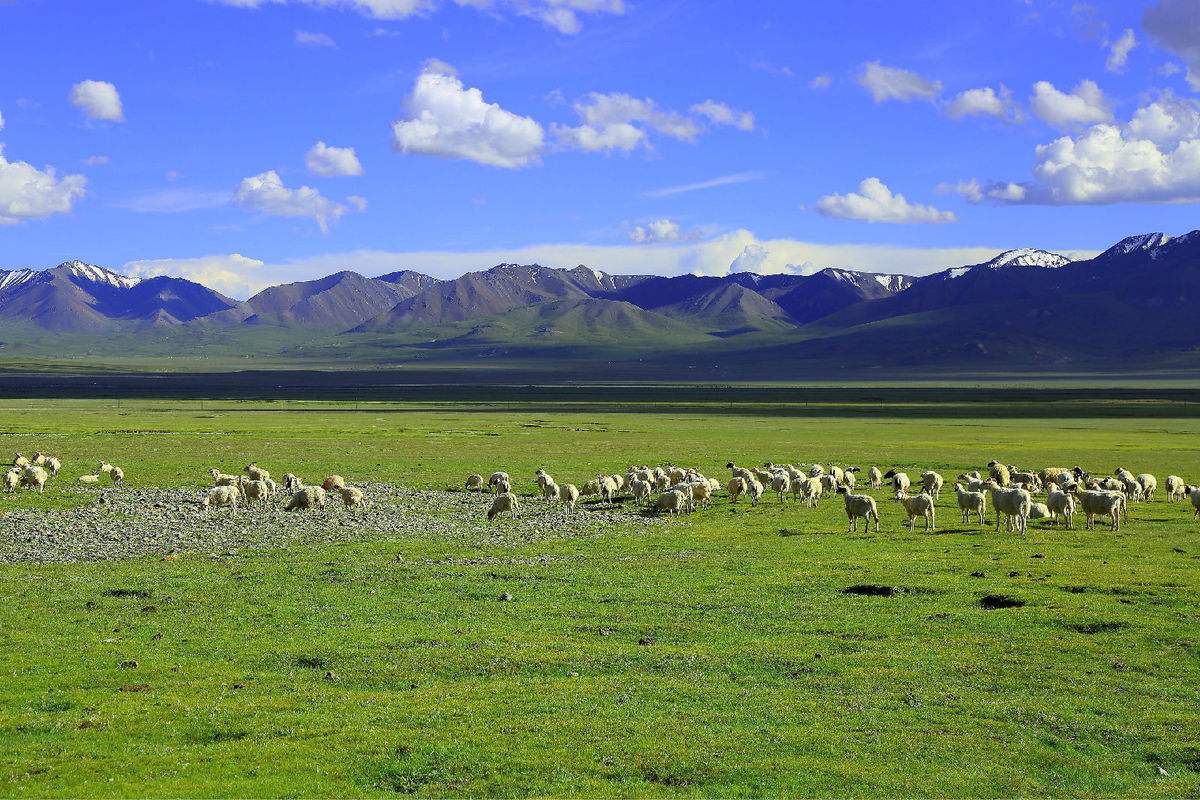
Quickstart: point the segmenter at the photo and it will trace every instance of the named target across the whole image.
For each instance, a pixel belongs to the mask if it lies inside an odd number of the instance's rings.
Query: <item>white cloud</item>
[[[755,118],[753,113],[749,112],[736,110],[723,103],[709,99],[691,106],[690,112],[707,118],[712,124],[732,126],[744,131],[753,131],[755,126]]]
[[[940,194],[956,194],[972,203],[980,203],[983,198],[983,191],[977,179],[969,179],[956,182],[943,182],[936,185],[934,190]]]
[[[1160,76],[1169,77],[1177,74],[1183,70],[1176,62],[1166,62],[1159,67],[1157,71]]]
[[[969,89],[959,93],[946,108],[946,114],[955,120],[970,116],[990,116],[1002,119],[1017,120],[1019,116],[1012,100],[1011,91],[1001,83],[998,91],[989,86]]]
[[[270,170],[259,174],[243,179],[234,195],[234,200],[243,207],[273,216],[310,218],[316,221],[322,232],[328,232],[330,226],[347,212],[347,208],[321,195],[318,190],[307,186],[291,189],[285,186],[277,172]]]
[[[4,154],[4,145],[0,142],[0,226],[16,224],[25,220],[43,218],[58,213],[70,212],[75,202],[84,196],[86,189],[86,178],[81,175],[68,175],[58,178],[53,167],[48,166],[40,171],[27,162],[7,160]]]
[[[624,93],[606,93],[592,92],[585,99],[575,103],[574,108],[583,123],[576,127],[554,125],[551,130],[563,145],[586,151],[604,151],[621,150],[627,152],[648,142],[647,131],[654,132],[682,141],[693,142],[701,132],[700,125],[695,120],[673,111],[660,108],[654,101],[648,98],[640,99]]]
[[[70,101],[87,116],[92,119],[115,122],[124,122],[123,106],[118,92],[114,84],[104,81],[89,80],[74,84],[70,94]]]
[[[562,146],[587,152],[609,152],[619,150],[625,152],[630,152],[645,142],[646,136],[642,130],[629,123],[614,123],[598,127],[583,125],[575,127],[552,124],[550,130]]]
[[[190,258],[171,258],[136,260],[126,263],[122,269],[123,274],[144,279],[166,275],[194,281],[234,298],[244,299],[272,284],[272,278],[264,274],[265,261],[234,253],[227,255],[215,255]]]
[[[1159,0],[1144,11],[1142,19],[1142,27],[1159,46],[1180,57],[1188,67],[1187,78],[1193,89],[1200,91],[1200,17],[1194,0]]]
[[[1027,190],[1025,186],[1016,183],[1008,182],[1010,183],[995,184],[989,187],[987,191],[987,196],[994,200],[1002,202],[1010,202],[1014,203],[1024,201],[1027,194]]]
[[[832,77],[828,74],[818,74],[809,81],[808,85],[810,89],[814,89],[821,90],[829,88],[832,85],[833,81]]]
[[[910,203],[902,194],[894,193],[876,177],[870,177],[860,183],[857,193],[833,194],[822,197],[816,203],[816,210],[824,216],[865,221],[871,223],[912,224],[936,224],[956,222],[957,218],[953,212],[939,210],[931,206]]]
[[[394,146],[403,153],[418,153],[449,158],[465,159],[492,166],[514,169],[539,163],[544,137],[542,126],[533,119],[515,114],[484,100],[480,89],[467,87],[441,62],[431,62],[418,77],[406,105],[407,117],[393,123]]]
[[[641,244],[652,244],[677,241],[681,238],[681,230],[679,224],[667,218],[662,218],[634,227],[630,232],[629,237],[631,241]]]
[[[1064,130],[1071,130],[1082,126],[1109,121],[1112,117],[1108,102],[1097,84],[1090,80],[1082,80],[1070,94],[1060,91],[1049,81],[1039,81],[1034,86],[1034,93],[1030,100],[1031,107],[1036,115],[1052,127]]]
[[[924,100],[933,101],[941,93],[942,85],[940,81],[930,81],[914,72],[894,67],[885,66],[876,60],[862,65],[858,79],[859,83],[871,93],[874,102],[879,103],[888,100],[897,100],[906,102],[914,100]]]
[[[329,146],[323,141],[318,141],[306,154],[305,163],[309,172],[313,174],[328,177],[345,176],[358,176],[363,174],[363,169],[353,147],[341,147]]]
[[[758,172],[742,172],[722,176],[698,182],[661,188],[645,192],[646,197],[666,197],[670,196],[760,180],[765,177],[764,173]]]
[[[296,30],[294,36],[294,41],[298,46],[322,48],[336,48],[337,45],[333,38],[322,32],[315,32],[300,30]]]
[[[110,157],[102,154],[88,156],[81,161],[87,166],[95,166],[106,165],[110,163]]]
[[[350,195],[346,197],[346,202],[356,211],[361,213],[366,211],[369,204],[367,198],[357,195]]]
[[[1105,67],[1108,72],[1115,73],[1124,72],[1129,55],[1137,43],[1133,29],[1126,28],[1118,39],[1111,44]]]

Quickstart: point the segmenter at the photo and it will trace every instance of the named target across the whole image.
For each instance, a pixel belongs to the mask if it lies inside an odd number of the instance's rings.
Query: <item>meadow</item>
[[[839,499],[811,509],[768,495],[756,509],[720,496],[711,509],[649,525],[616,523],[598,535],[513,540],[502,518],[491,533],[452,537],[418,528],[368,540],[69,564],[0,563],[0,796],[764,796],[1195,796],[1200,790],[1199,525],[1187,503],[1141,502],[1121,530],[1059,530],[1036,521],[1022,537],[960,521],[948,480],[935,533],[907,532],[898,506],[878,491],[883,531],[849,533]],[[399,403],[0,400],[0,453],[49,451],[64,459],[64,475],[44,494],[0,495],[0,516],[15,509],[56,510],[92,501],[73,482],[103,457],[123,466],[131,486],[186,487],[200,499],[210,466],[235,472],[251,461],[312,480],[336,472],[357,483],[390,483],[426,490],[458,490],[467,473],[505,469],[531,495],[538,466],[574,483],[636,463],[674,462],[726,480],[725,463],[812,462],[938,470],[949,478],[995,458],[1029,467],[1078,465],[1105,475],[1119,466],[1200,481],[1200,423],[1192,406],[1170,402],[1076,403],[1041,417],[1031,397],[1013,404],[958,401],[951,407],[836,404],[810,408],[550,402]],[[1016,601],[990,609],[988,595]],[[332,527],[344,512],[325,510]]]

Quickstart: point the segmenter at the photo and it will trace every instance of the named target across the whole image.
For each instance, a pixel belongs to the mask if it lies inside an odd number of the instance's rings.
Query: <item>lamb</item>
[[[738,476],[730,479],[725,488],[731,499],[731,504],[735,504],[740,496],[749,492],[749,485],[746,478]]]
[[[284,490],[290,495],[295,493],[304,487],[302,480],[294,474],[289,472],[284,475]]]
[[[341,487],[340,492],[345,507],[352,515],[355,509],[363,509],[365,506],[365,496],[361,489],[354,487]]]
[[[509,512],[514,518],[518,516],[519,508],[519,503],[516,495],[509,491],[506,491],[497,493],[487,513],[487,519],[490,524],[498,515],[505,512]]]
[[[757,506],[764,491],[763,485],[756,479],[752,478],[748,483],[748,491],[747,493],[751,500],[752,506]]]
[[[635,479],[630,484],[631,491],[634,501],[640,504],[645,502],[649,497],[653,487],[649,481],[639,479]]]
[[[940,497],[940,492],[944,484],[944,479],[940,474],[932,470],[928,470],[921,473],[922,485],[922,492],[930,495],[936,502]]]
[[[1064,489],[1050,489],[1047,496],[1047,502],[1054,524],[1058,525],[1060,516],[1063,524],[1066,528],[1073,528],[1073,518],[1075,511],[1075,503],[1073,495]]]
[[[956,493],[958,505],[961,511],[963,524],[968,524],[972,511],[977,514],[979,524],[983,526],[986,509],[986,494],[982,491],[964,489],[961,483],[955,483],[954,488]]]
[[[243,471],[247,473],[252,481],[264,481],[270,478],[270,473],[266,470],[259,468],[256,463],[251,463],[245,467]]]
[[[510,477],[507,472],[497,471],[490,476],[488,482],[488,486],[492,488],[495,492],[500,493],[497,488],[500,481],[503,480],[511,484]]]
[[[579,490],[572,484],[567,483],[558,488],[558,495],[560,500],[563,504],[564,515],[570,514],[574,511],[579,498]],[[647,488],[649,485],[643,481],[637,481]]]
[[[464,489],[478,492],[482,492],[484,487],[484,480],[481,474],[472,474],[468,476],[464,485]]]
[[[988,462],[988,466],[990,477],[1002,488],[1008,487],[1010,483],[1010,472],[1007,466],[993,460]]]
[[[868,486],[872,489],[878,489],[882,487],[883,474],[877,467],[873,466],[868,469]]]
[[[254,502],[268,499],[269,495],[269,488],[265,481],[249,479],[249,476],[239,476],[243,479],[238,484],[237,488],[245,499],[247,507]]]
[[[666,511],[674,515],[687,510],[688,504],[688,498],[683,490],[677,489],[671,489],[661,494],[655,501],[652,507],[653,512],[657,514],[661,512]]]
[[[925,531],[936,530],[936,512],[933,499],[930,495],[923,493],[913,496],[900,491],[896,496],[896,500],[902,505],[908,517],[908,525],[910,533],[915,531],[915,519],[922,516],[925,521]]]
[[[1157,489],[1157,480],[1153,474],[1146,473],[1136,475],[1136,479],[1142,490],[1142,496],[1144,500],[1149,501],[1153,500],[1153,494]]]
[[[1090,529],[1095,527],[1097,516],[1109,516],[1111,520],[1110,530],[1115,531],[1119,530],[1121,517],[1125,508],[1126,498],[1124,494],[1118,491],[1098,490],[1088,490],[1077,493],[1080,506],[1086,517],[1085,528]]]
[[[21,479],[22,468],[14,466],[5,471],[4,480],[5,491],[11,493],[16,491],[20,483]]]
[[[791,482],[789,476],[783,472],[778,472],[773,476],[771,486],[773,491],[778,494],[781,504],[784,502],[785,494],[791,490]]]
[[[339,491],[346,486],[343,476],[338,475],[330,475],[325,478],[320,487],[326,492]]]
[[[1032,499],[1028,491],[1020,488],[1003,489],[993,477],[988,483],[996,518],[996,532],[999,532],[1002,515],[1006,517],[1006,528],[1011,531],[1015,521],[1015,526],[1018,533],[1023,534],[1027,533],[1028,520],[1032,504]]]
[[[1182,500],[1186,495],[1186,488],[1185,483],[1181,477],[1174,475],[1168,475],[1165,481],[1168,502],[1173,502],[1177,499]]]
[[[285,507],[285,511],[300,510],[315,508],[324,509],[326,498],[326,490],[321,486],[301,487],[294,493]],[[344,484],[338,489],[344,488]]]
[[[201,504],[204,509],[215,508],[226,506],[230,508],[232,512],[236,513],[240,494],[236,486],[223,485],[210,488],[206,494]]]
[[[846,513],[849,521],[848,532],[857,531],[857,521],[860,517],[864,519],[864,529],[869,532],[872,519],[874,520],[876,533],[880,532],[880,522],[876,502],[873,497],[865,494],[852,494],[848,487],[843,486],[837,490],[844,498]]]
[[[86,484],[99,484],[101,476],[99,472],[91,474],[86,474],[79,477],[79,482]]]
[[[1038,502],[1031,503],[1029,519],[1033,520],[1044,519],[1049,519],[1052,517],[1052,513],[1046,504]]]

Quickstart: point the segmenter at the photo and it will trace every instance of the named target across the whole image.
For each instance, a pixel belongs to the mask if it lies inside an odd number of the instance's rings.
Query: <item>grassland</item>
[[[1200,608],[1199,525],[1182,505],[1140,504],[1122,531],[1058,531],[1035,523],[1026,539],[961,524],[944,494],[938,533],[906,532],[895,504],[883,502],[884,532],[847,534],[842,508],[727,504],[651,527],[615,525],[606,535],[521,543],[492,538],[448,540],[416,529],[389,540],[67,565],[0,565],[0,796],[647,795],[1195,796],[1200,789],[1200,650],[1194,633]],[[935,468],[949,475],[996,457],[1024,465],[1081,465],[1105,473],[1119,465],[1200,480],[1199,419],[1171,416],[1172,404],[1147,404],[1117,419],[1095,411],[1031,419],[1027,404],[894,414],[841,407],[806,416],[765,408],[674,407],[498,403],[432,405],[0,400],[0,449],[60,453],[70,481],[102,455],[124,466],[132,484],[199,488],[210,465],[235,470],[251,460],[312,478],[329,472],[426,489],[457,487],[467,472],[507,468],[528,492],[537,466],[573,482],[634,463],[670,460],[722,476],[725,461],[816,461]],[[77,494],[53,490],[44,495],[0,496],[0,510],[78,504]],[[990,593],[1021,599],[1022,607],[985,610],[978,601]],[[890,597],[846,594],[859,583],[898,588]]]

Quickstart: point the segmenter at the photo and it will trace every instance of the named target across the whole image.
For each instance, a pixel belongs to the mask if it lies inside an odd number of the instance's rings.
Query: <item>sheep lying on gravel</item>
[[[302,487],[293,494],[285,507],[286,511],[310,509],[315,508],[325,508],[326,490],[320,486]],[[339,490],[344,487],[344,482]]]
[[[1073,518],[1075,511],[1075,503],[1073,495],[1064,489],[1049,489],[1047,497],[1047,504],[1055,524],[1061,524],[1068,528],[1073,528]]]
[[[339,491],[346,486],[345,480],[341,475],[328,475],[321,484],[321,488],[326,492]]]
[[[1186,495],[1186,486],[1184,481],[1181,477],[1174,475],[1168,475],[1165,481],[1168,502],[1173,502],[1178,499],[1183,499]]]
[[[44,486],[49,477],[47,471],[42,467],[31,464],[25,467],[21,474],[21,485],[35,489],[40,493],[44,493]]]
[[[202,501],[202,507],[206,509],[224,507],[229,507],[235,514],[240,494],[236,486],[223,485],[210,488]]]
[[[864,529],[869,532],[872,519],[874,521],[876,534],[880,531],[880,521],[876,503],[873,497],[865,494],[852,494],[848,487],[843,486],[837,490],[844,498],[846,513],[849,521],[848,532],[857,531],[857,519],[864,518]]]
[[[987,484],[991,495],[993,508],[996,515],[996,533],[1000,530],[1001,517],[1005,517],[1006,529],[1010,531],[1015,527],[1018,533],[1023,534],[1027,532],[1027,525],[1032,504],[1032,499],[1028,491],[1020,488],[1003,489],[993,477]]]
[[[930,495],[923,493],[916,495],[909,495],[900,491],[895,498],[904,509],[908,518],[908,525],[910,532],[915,531],[915,521],[917,517],[923,517],[925,521],[925,531],[936,530],[936,511],[933,499]]]
[[[1085,528],[1090,529],[1095,527],[1097,516],[1109,516],[1111,520],[1110,530],[1115,531],[1119,530],[1121,518],[1126,508],[1127,496],[1118,491],[1102,490],[1086,490],[1077,493],[1079,504],[1086,517]]]
[[[487,514],[487,518],[488,522],[492,522],[498,515],[505,512],[510,512],[515,518],[518,514],[519,510],[519,503],[515,494],[510,491],[497,493]]]
[[[954,487],[962,517],[963,525],[968,523],[972,512],[977,514],[979,524],[983,526],[986,509],[986,494],[981,491],[971,491],[964,489],[961,483],[956,483]]]
[[[4,475],[4,486],[6,492],[15,492],[20,484],[22,469],[21,467],[13,466],[8,469]]]
[[[580,495],[578,488],[574,484],[567,483],[558,488],[558,498],[563,504],[564,515],[570,514],[574,511]],[[637,481],[643,486],[647,487],[648,494],[648,484],[642,481]]]
[[[363,509],[365,506],[365,496],[361,489],[354,487],[341,487],[340,492],[345,508],[352,513],[357,509]]]

